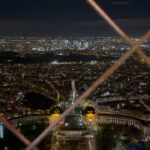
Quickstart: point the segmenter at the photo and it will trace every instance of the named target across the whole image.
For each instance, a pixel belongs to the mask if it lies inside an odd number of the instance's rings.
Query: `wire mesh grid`
[[[81,101],[87,98],[104,82],[120,67],[135,53],[137,53],[139,56],[145,63],[146,64],[150,65],[150,57],[145,54],[140,48],[140,44],[141,46],[144,42],[149,40],[150,38],[150,31],[147,31],[147,32],[140,40],[135,43],[111,18],[94,0],[86,0],[89,5],[98,13],[98,15],[102,17],[107,23],[124,41],[124,42],[130,46],[130,49],[123,55],[110,67],[84,92],[76,99],[75,103],[68,108],[57,120],[48,127],[32,142],[30,141],[21,133],[9,122],[2,116],[0,116],[0,122],[4,122],[2,123],[21,141],[27,146],[26,149],[26,150],[30,150],[35,149],[33,150],[38,150],[38,148],[36,146],[45,138],[55,125],[56,125],[73,110]]]

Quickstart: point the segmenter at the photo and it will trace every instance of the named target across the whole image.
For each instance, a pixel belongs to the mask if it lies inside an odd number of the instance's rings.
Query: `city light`
[[[0,122],[0,139],[3,139],[4,137],[4,126],[2,122]]]

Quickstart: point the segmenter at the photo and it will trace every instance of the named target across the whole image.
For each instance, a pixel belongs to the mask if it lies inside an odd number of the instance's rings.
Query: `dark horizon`
[[[70,23],[68,29],[68,24],[62,23],[58,25],[59,24],[54,24],[47,22],[36,22],[12,21],[4,22],[0,24],[0,28],[2,31],[0,32],[0,36],[38,36],[45,37],[43,36],[58,37],[77,37],[96,36],[118,36],[104,21],[100,20],[101,21],[90,22]],[[118,19],[120,20],[115,20],[120,26],[123,29],[131,36],[140,36],[144,34],[149,29],[150,23],[150,19],[133,19],[135,20],[127,19]],[[52,27],[56,26],[56,30]],[[142,23],[145,22],[145,24]]]
[[[0,0],[1,3],[0,8],[0,36],[48,36],[57,37],[59,36],[64,37],[68,37],[73,36],[71,37],[90,36],[117,36],[114,32],[94,11],[86,2],[85,0],[40,0],[28,0],[24,1],[16,0],[11,1],[7,0]],[[131,36],[139,36],[145,33],[150,27],[150,0],[138,0],[140,1],[132,0],[96,0],[104,8],[106,12],[120,24],[122,28],[126,30]]]

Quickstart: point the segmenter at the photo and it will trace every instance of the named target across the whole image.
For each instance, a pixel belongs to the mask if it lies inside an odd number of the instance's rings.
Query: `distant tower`
[[[71,98],[72,104],[74,104],[77,97],[77,94],[75,84],[75,80],[72,80],[71,82],[72,90],[72,94]]]
[[[75,80],[72,80],[71,83],[72,91],[70,99],[71,100],[71,104],[74,104],[76,99],[77,99],[78,96],[75,85]],[[74,109],[73,112],[74,114]]]

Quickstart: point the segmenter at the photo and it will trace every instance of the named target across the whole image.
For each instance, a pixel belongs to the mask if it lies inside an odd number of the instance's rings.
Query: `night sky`
[[[93,10],[92,8],[88,6],[85,0],[0,0],[0,36],[7,35],[20,36],[18,35],[39,36],[104,36],[115,35],[114,33]],[[144,34],[150,27],[150,0],[96,0],[105,10],[109,14],[131,35],[137,35]]]

